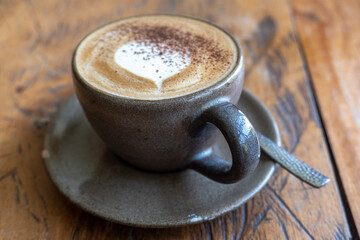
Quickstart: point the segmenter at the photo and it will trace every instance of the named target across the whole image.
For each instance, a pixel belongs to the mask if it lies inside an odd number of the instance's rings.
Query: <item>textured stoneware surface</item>
[[[214,218],[227,212],[239,206],[250,198],[262,188],[272,175],[275,165],[272,161],[262,156],[258,166],[253,173],[244,179],[234,184],[222,184],[213,181],[192,170],[188,170],[171,173],[150,173],[135,169],[125,164],[113,154],[106,149],[105,145],[95,133],[86,119],[77,99],[73,97],[61,109],[50,126],[45,141],[44,160],[51,178],[61,192],[77,205],[87,211],[106,219],[122,224],[145,227],[170,227],[196,223]],[[244,89],[239,104],[240,109],[246,114],[257,130],[261,132],[280,145],[280,136],[276,124],[263,104],[247,91]],[[223,138],[219,137],[213,150],[226,160],[231,161],[231,156],[227,144]]]
[[[230,34],[218,28],[230,37],[235,45],[234,53],[237,57],[233,69],[215,83],[204,89],[178,97],[153,101],[149,100],[130,99],[126,97],[120,97],[93,86],[78,72],[75,59],[77,57],[78,47],[74,52],[72,64],[73,79],[77,97],[90,123],[100,137],[112,151],[129,163],[142,169],[161,172],[166,172],[181,169],[189,164],[191,158],[207,150],[216,141],[212,133],[217,129],[209,124],[205,124],[201,132],[193,130],[193,123],[202,113],[205,109],[225,103],[237,104],[243,86],[245,65],[243,53],[237,41]],[[250,163],[256,163],[259,153],[259,148],[249,148],[253,161],[242,161]],[[206,21],[190,18],[202,23]],[[218,27],[208,22],[212,27]],[[253,168],[254,164],[248,168]]]

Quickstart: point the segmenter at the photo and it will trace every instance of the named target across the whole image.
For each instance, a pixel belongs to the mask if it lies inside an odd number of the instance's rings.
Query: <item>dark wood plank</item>
[[[306,56],[323,119],[336,162],[358,232],[360,228],[360,174],[360,100],[359,96],[360,84],[360,63],[359,59],[360,41],[360,2],[355,0],[348,0],[339,2],[334,0],[308,1],[299,1],[293,0],[292,4],[295,11],[296,22],[299,30],[299,34]]]
[[[0,187],[1,191],[0,206],[0,238],[9,239],[29,238],[74,239],[231,239],[349,239],[348,225],[342,210],[328,152],[309,83],[300,54],[297,38],[291,22],[290,10],[286,0],[226,1],[215,0],[187,1],[143,0],[118,2],[114,0],[103,3],[99,1],[46,1],[0,1],[0,46],[4,46],[0,55],[0,72],[1,76],[0,97]],[[170,12],[198,16],[215,22],[231,31],[241,42],[246,53],[247,72],[245,85],[267,105],[279,124],[283,139],[283,145],[297,156],[332,178],[332,182],[320,190],[309,187],[279,168],[265,188],[241,208],[215,220],[192,226],[169,229],[149,229],[132,228],[111,223],[90,215],[72,205],[62,196],[51,182],[41,158],[44,133],[50,118],[64,101],[73,94],[70,67],[70,60],[73,49],[84,35],[97,26],[118,18],[137,14],[155,12]]]

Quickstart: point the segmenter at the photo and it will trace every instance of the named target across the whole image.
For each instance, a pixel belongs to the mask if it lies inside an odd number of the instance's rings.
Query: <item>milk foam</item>
[[[156,46],[153,44],[145,42],[130,42],[118,48],[114,56],[115,61],[119,66],[136,75],[145,78],[152,80],[157,85],[159,90],[161,89],[162,82],[166,79],[179,73],[191,63],[191,58],[186,54],[175,51],[167,51],[165,45]]]
[[[208,23],[185,17],[155,15],[153,16],[143,16],[125,19],[109,24],[89,34],[79,45],[75,52],[74,62],[78,75],[89,84],[103,91],[120,96],[133,99],[154,100],[167,99],[190,94],[208,87],[218,82],[236,68],[238,53],[236,44],[232,38],[220,29]]]

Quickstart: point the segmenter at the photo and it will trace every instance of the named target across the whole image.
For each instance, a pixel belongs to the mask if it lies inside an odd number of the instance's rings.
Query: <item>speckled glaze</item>
[[[258,163],[260,152],[259,144],[256,134],[247,118],[233,105],[238,102],[242,88],[244,76],[244,60],[242,51],[236,40],[233,38],[237,46],[238,55],[237,64],[231,73],[215,84],[201,91],[179,97],[160,100],[136,100],[110,94],[93,87],[79,75],[73,61],[73,76],[76,93],[83,109],[89,121],[99,136],[114,153],[127,162],[132,165],[145,170],[161,172],[173,171],[189,167],[198,171],[212,179],[224,183],[232,183],[237,181],[253,171]],[[232,153],[233,161],[232,165],[212,153],[211,148],[216,140],[216,126],[220,129],[228,142]],[[251,127],[252,131],[244,131]]]
[[[263,154],[257,168],[245,178],[233,184],[223,184],[213,181],[194,171],[188,170],[160,174],[138,170],[119,160],[115,155],[111,153],[92,128],[84,115],[77,99],[73,97],[60,109],[49,126],[45,139],[45,144],[43,153],[44,161],[50,177],[61,192],[76,205],[91,213],[108,220],[123,224],[140,227],[172,227],[198,223],[215,218],[238,207],[257,193],[269,180],[275,169],[275,162]],[[279,145],[281,141],[277,125],[263,104],[247,91],[244,89],[238,106],[249,118],[257,130]],[[212,149],[217,155],[230,163],[231,155],[227,142],[223,137],[218,136]]]

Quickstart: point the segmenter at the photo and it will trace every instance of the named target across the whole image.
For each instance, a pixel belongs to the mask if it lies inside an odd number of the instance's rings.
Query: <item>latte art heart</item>
[[[152,80],[157,85],[159,90],[161,89],[161,85],[164,80],[179,73],[191,63],[191,58],[185,54],[172,50],[173,51],[168,51],[165,46],[158,46],[145,42],[132,42],[119,47],[114,56],[115,61],[119,66],[132,73],[138,76]]]

